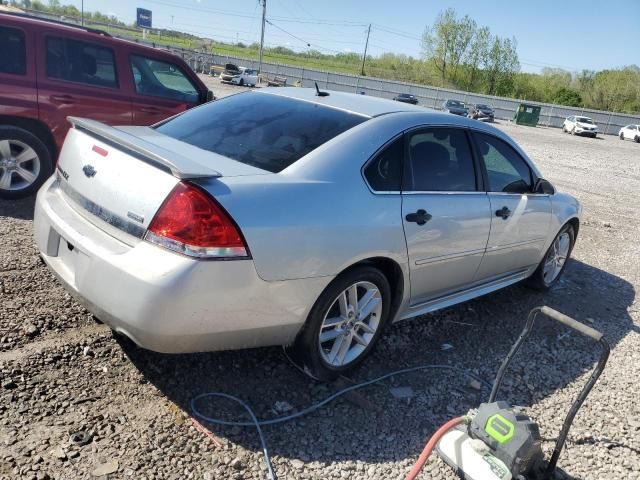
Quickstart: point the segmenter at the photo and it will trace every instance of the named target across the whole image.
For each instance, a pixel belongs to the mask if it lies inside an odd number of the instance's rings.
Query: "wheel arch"
[[[52,162],[55,162],[57,155],[57,149],[55,141],[50,129],[45,123],[37,119],[6,115],[0,115],[0,126],[15,127],[20,128],[38,137],[43,142],[50,152]]]
[[[577,239],[580,226],[580,221],[578,217],[573,217],[568,220],[567,220],[563,226],[568,224],[572,225],[573,229],[574,229],[574,243]]]
[[[405,275],[404,271],[398,262],[388,257],[377,256],[363,259],[349,266],[336,275],[336,278],[346,272],[360,266],[370,266],[380,270],[387,279],[389,283],[392,297],[389,315],[391,321],[394,319],[403,301],[405,292]]]

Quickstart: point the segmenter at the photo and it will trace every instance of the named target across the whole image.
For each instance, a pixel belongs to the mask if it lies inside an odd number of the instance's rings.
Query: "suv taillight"
[[[188,183],[180,182],[175,186],[154,217],[145,236],[145,240],[186,255],[199,258],[249,258],[248,250],[239,229],[227,213],[209,194],[197,187]]]

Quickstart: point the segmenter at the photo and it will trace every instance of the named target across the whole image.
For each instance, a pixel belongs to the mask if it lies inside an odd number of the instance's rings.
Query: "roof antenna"
[[[318,86],[317,82],[314,82],[316,90],[316,96],[322,97],[329,96],[329,93],[325,91],[321,91]]]

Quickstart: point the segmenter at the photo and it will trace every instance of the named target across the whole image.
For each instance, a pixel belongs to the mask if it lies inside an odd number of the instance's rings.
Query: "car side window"
[[[109,48],[67,38],[55,37],[47,37],[46,42],[46,71],[48,77],[68,81],[82,83],[94,86],[114,88],[118,87],[114,52]]]
[[[131,55],[130,60],[136,91],[138,94],[151,96],[162,97],[183,102],[197,103],[199,99],[200,93],[196,87],[183,71],[175,64],[166,61],[149,58],[137,55]]]
[[[476,178],[472,154],[465,131],[461,129],[449,128],[429,128],[411,133],[409,139],[409,155],[405,191],[442,191],[453,192],[476,191]]]
[[[0,45],[3,45],[0,49],[0,73],[5,73],[19,75],[24,75],[26,72],[26,58],[25,37],[23,32],[17,29],[5,27],[0,27]]]
[[[364,174],[370,186],[374,191],[385,192],[398,192],[401,188],[403,158],[404,152],[404,143],[402,135],[390,143],[369,162],[364,170]]]
[[[481,159],[487,171],[489,191],[494,192],[516,193],[520,194],[525,193],[530,193],[532,190],[532,175],[531,170],[524,159],[510,146],[505,142],[493,136],[475,132],[474,135]]]

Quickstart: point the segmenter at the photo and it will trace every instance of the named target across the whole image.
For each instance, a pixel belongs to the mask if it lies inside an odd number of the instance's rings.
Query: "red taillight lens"
[[[246,245],[238,228],[221,206],[208,194],[196,186],[186,183],[180,182],[174,188],[156,214],[151,223],[144,239],[175,251],[191,256],[205,258],[248,257]]]

